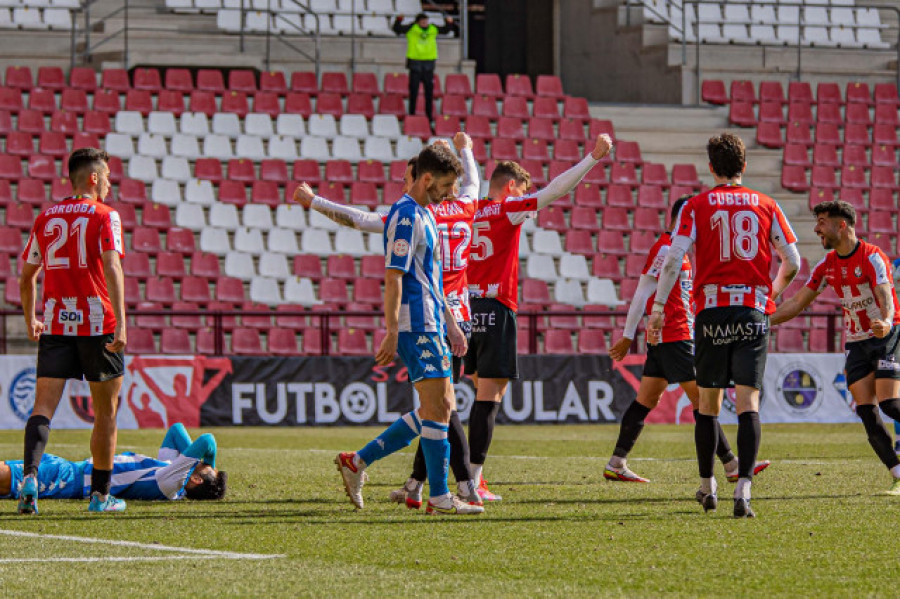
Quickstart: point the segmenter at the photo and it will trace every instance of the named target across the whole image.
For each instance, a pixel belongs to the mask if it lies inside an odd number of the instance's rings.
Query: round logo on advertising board
[[[31,367],[21,371],[13,377],[9,390],[8,399],[11,408],[14,414],[23,421],[27,421],[33,408],[36,383],[36,369]]]
[[[799,364],[793,364],[788,366],[779,373],[777,391],[778,395],[783,401],[787,408],[796,413],[810,413],[816,410],[820,404],[818,400],[822,393],[823,389],[817,377]]]

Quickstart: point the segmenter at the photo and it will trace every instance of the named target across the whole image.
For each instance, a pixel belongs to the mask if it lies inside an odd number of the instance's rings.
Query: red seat
[[[651,231],[656,232],[660,230],[661,226],[659,214],[659,210],[653,208],[639,207],[634,214],[634,229]]]
[[[404,98],[405,97],[397,94],[385,94],[380,98],[378,112],[381,114],[393,115],[402,120],[406,116],[407,110]]]
[[[515,161],[519,160],[519,156],[515,140],[507,138],[497,137],[491,144],[491,156],[495,161],[508,160]],[[488,170],[486,167],[485,171],[487,174]]]
[[[887,188],[895,191],[898,190],[897,179],[896,173],[892,167],[876,166],[877,167],[872,167],[870,176],[871,180],[870,183],[873,188]]]
[[[565,239],[565,252],[570,253],[579,254],[589,256],[594,253],[593,240],[591,231],[585,230],[572,230],[567,232]]]
[[[447,95],[459,95],[468,98],[473,96],[470,80],[466,74],[454,74],[450,73],[445,78],[445,96],[444,100],[446,101]]]
[[[39,145],[39,153],[59,158],[68,155],[69,151],[66,142],[66,137],[64,133],[55,131],[46,131],[40,134]]]
[[[41,154],[34,154],[28,158],[28,171],[29,177],[46,181],[50,181],[57,178],[59,174],[56,169],[54,157]]]
[[[633,187],[638,185],[638,181],[634,164],[613,163],[610,173],[610,182],[614,184],[619,184],[628,185]]]
[[[488,96],[495,98],[501,98],[504,94],[499,75],[491,73],[476,74],[476,81],[475,92],[477,95]]]
[[[232,304],[239,304],[246,301],[244,285],[241,280],[233,277],[221,276],[216,279],[215,290],[215,301]],[[210,309],[213,309],[211,304]]]
[[[301,333],[302,343],[302,353],[305,355],[322,355],[326,344],[323,341],[326,341],[330,350],[330,340],[324,340],[323,340],[321,328],[316,327],[305,328]]]
[[[133,253],[127,257],[127,264],[128,276],[144,279],[154,276],[151,270],[150,264],[149,255],[145,253]],[[123,213],[123,208],[129,208],[133,210],[133,206],[123,205],[119,205],[114,207],[122,217]],[[125,220],[123,216],[123,225]]]
[[[146,90],[158,93],[162,88],[161,78],[158,70],[154,68],[135,68],[133,74],[134,80],[133,89]]]
[[[134,316],[134,324],[139,327],[151,330],[156,333],[167,327],[165,315],[138,314]],[[139,302],[136,307],[137,311],[159,311],[165,309],[161,304],[154,302]]]
[[[23,179],[19,180],[17,197],[18,201],[39,206],[44,204],[48,200],[43,180],[32,178],[29,179]]]
[[[868,155],[864,146],[856,145],[847,145],[843,147],[842,158],[842,164],[845,166],[855,166],[861,168],[867,168],[869,164]]]
[[[350,192],[351,203],[374,208],[378,206],[380,202],[377,188],[374,183],[368,182],[355,181],[351,183]]]
[[[228,204],[233,204],[241,208],[247,203],[247,190],[244,182],[225,179],[220,183],[218,193],[218,201]]]
[[[602,187],[588,183],[581,183],[575,189],[575,203],[578,205],[596,208],[601,207],[605,205],[602,199],[600,191]]]
[[[375,113],[373,98],[373,96],[368,94],[355,93],[351,93],[347,101],[347,114],[362,114],[368,119],[372,119]]]
[[[17,254],[21,252],[24,245],[23,242],[22,235],[19,229],[15,227],[5,226],[7,227],[0,227],[0,251],[10,254]]]
[[[668,175],[664,164],[656,163],[645,163],[642,168],[641,177],[641,182],[645,185],[655,185],[668,187],[669,184]]]
[[[73,67],[70,72],[69,77],[69,87],[88,91],[92,91],[97,88],[96,73],[92,68],[86,67]]]
[[[629,253],[625,250],[624,237],[621,231],[609,231],[601,230],[597,237],[597,251],[602,254],[606,254],[619,255],[623,256]]]
[[[463,96],[453,95],[448,95],[444,97],[441,106],[441,114],[447,117],[464,117],[468,116],[469,112],[467,105],[466,100]]]
[[[259,330],[247,327],[237,327],[232,332],[232,350],[235,354],[261,356],[266,353],[263,349]]]
[[[127,71],[119,68],[112,68],[108,69],[103,69],[101,79],[101,87],[108,90],[125,91],[131,89],[131,87]]]
[[[142,212],[142,225],[162,230],[167,230],[172,225],[170,210],[168,206],[159,204],[153,204],[149,206],[145,206]]]
[[[128,341],[129,353],[133,355],[150,354],[158,354],[156,346],[155,339],[152,330],[134,327],[128,328]]]
[[[295,331],[290,329],[280,327],[270,328],[267,332],[267,350],[270,355],[293,356],[298,354],[298,348],[297,337]]]
[[[794,102],[789,104],[787,121],[801,123],[809,125],[815,124],[816,120],[813,116],[811,105],[803,102]],[[777,107],[777,118],[782,116],[780,105],[773,105]],[[763,120],[762,116],[763,104],[760,107],[760,120]],[[775,120],[772,122],[786,122],[782,119],[780,120]],[[772,120],[767,117],[767,121]]]
[[[522,119],[514,117],[505,116],[499,118],[497,126],[497,136],[500,137],[509,138],[518,141],[522,141],[526,138]]]
[[[144,182],[132,179],[124,179],[119,183],[118,196],[118,201],[134,204],[143,204],[147,202],[146,189]]]
[[[502,116],[513,117],[520,119],[526,119],[530,118],[531,114],[528,107],[528,101],[523,97],[516,96],[512,97],[506,97],[502,104]]]
[[[802,331],[795,329],[786,329],[782,328],[777,331],[775,348],[777,352],[792,353],[802,353],[806,351]]]
[[[45,131],[44,116],[40,111],[29,109],[24,110],[19,113],[17,128],[18,137],[22,140],[26,139],[23,134],[27,133],[29,138],[33,135]]]
[[[579,162],[583,156],[578,143],[574,140],[566,139],[561,139],[555,142],[553,154],[555,161],[566,163],[566,170],[571,167],[573,162]]]
[[[360,263],[360,275],[364,278],[383,280],[385,265],[384,257],[372,255],[362,256]]]
[[[536,79],[536,90],[537,96],[543,96],[558,99],[563,98],[565,94],[564,94],[561,81],[559,77],[555,75],[538,75]]]
[[[843,117],[841,113],[841,108],[839,104],[822,104],[817,108],[816,117],[816,121],[819,123],[832,123],[839,126],[843,123]]]
[[[497,120],[499,117],[499,112],[497,108],[497,104],[495,98],[482,95],[478,95],[473,98],[471,112],[472,115],[485,116],[492,120]]]
[[[230,159],[228,162],[228,179],[235,181],[251,182],[256,180],[256,173],[253,161],[246,159]]]
[[[551,206],[538,213],[538,219],[537,223],[539,227],[562,232],[568,228],[563,211],[560,209]]]
[[[29,100],[28,105],[31,110],[35,110],[45,114],[50,114],[57,109],[55,94],[52,90],[34,89],[29,93]]]
[[[138,228],[132,234],[132,250],[138,252],[143,252],[157,254],[162,250],[160,239],[159,231],[154,229]]]
[[[534,117],[547,118],[555,122],[560,120],[560,114],[557,100],[555,98],[543,97],[535,97],[532,108],[532,113]]]
[[[534,160],[539,161],[542,163],[547,163],[550,159],[547,142],[543,140],[533,139],[523,141],[522,146],[522,156],[523,160]],[[538,178],[533,176],[533,180]],[[533,181],[537,184],[537,180]]]
[[[633,227],[629,224],[628,211],[625,207],[612,206],[605,209],[602,216],[603,222],[603,229],[611,231],[631,231]]]
[[[304,181],[317,186],[321,181],[321,175],[318,162],[310,159],[302,159],[294,162],[293,167],[293,179],[296,181]]]
[[[894,147],[878,144],[872,146],[872,151],[871,162],[873,166],[883,166],[898,167],[898,162],[896,152]]]
[[[900,105],[900,98],[898,98],[898,90],[896,84],[892,83],[877,83],[874,87],[874,100],[876,104],[884,104],[894,106]]]
[[[809,183],[807,179],[805,169],[801,166],[789,165],[785,165],[782,170],[781,186],[785,188],[794,191],[805,191],[809,189]],[[833,177],[833,169],[832,172],[832,179]]]
[[[232,91],[224,93],[221,99],[221,112],[232,113],[236,114],[243,119],[249,111],[249,103],[246,94],[242,92]]]
[[[193,355],[189,333],[185,328],[167,328],[162,330],[160,338],[160,353],[165,354],[172,354]],[[129,346],[130,344],[130,336],[129,338]]]
[[[896,106],[888,104],[877,104],[875,107],[875,122],[881,124],[886,124],[896,128],[900,124],[900,120],[898,120],[898,111]]]
[[[573,353],[572,333],[568,330],[552,329],[544,332],[544,351],[548,354],[562,354],[567,355]]]
[[[822,189],[814,187],[811,187],[809,191],[808,204],[811,211],[814,206],[822,202],[831,201],[835,199],[833,189]]]
[[[837,153],[837,147],[833,145],[817,143],[813,149],[813,157],[812,164],[835,168],[839,167],[841,163]],[[785,163],[794,164],[810,167],[806,148],[803,148],[802,156],[797,150],[796,156],[792,156],[792,161],[788,162],[787,147],[785,153]],[[801,162],[802,157],[806,157],[806,164]],[[800,148],[803,146],[790,146],[794,148]],[[862,146],[849,146],[859,148]]]
[[[342,279],[355,279],[357,275],[356,272],[355,262],[352,256],[344,255],[332,255],[327,258],[327,266],[326,268],[327,276]]]
[[[250,192],[250,197],[252,202],[258,204],[264,204],[269,206],[274,209],[283,202],[279,190],[278,182],[270,181],[265,181],[259,180],[253,182]]]
[[[651,185],[641,185],[638,190],[637,201],[638,206],[655,209],[657,211],[661,209],[665,210],[668,205],[663,193],[663,189],[659,186]]]
[[[145,286],[145,296],[147,301],[158,302],[167,305],[173,304],[176,300],[175,289],[173,279],[166,277],[156,277],[147,279]]]
[[[589,112],[586,98],[580,97],[565,97],[563,105],[563,117],[571,119],[589,120],[591,118]]]
[[[223,180],[222,164],[218,159],[212,158],[198,158],[195,163],[195,176],[197,179],[208,180],[218,184]]]
[[[424,139],[429,138],[432,134],[430,123],[427,116],[421,115],[408,115],[404,121],[404,134],[411,137],[418,137]]]
[[[246,93],[248,94],[255,93],[257,89],[256,79],[253,71],[246,69],[235,69],[228,72],[228,90]]]
[[[140,112],[146,118],[153,109],[152,98],[150,92],[145,90],[130,90],[126,92],[125,103],[125,110]]]
[[[899,145],[897,134],[897,128],[891,125],[884,123],[875,123],[872,138],[874,144],[887,145],[885,146],[895,147]],[[867,141],[867,139],[862,135],[864,131],[859,131],[857,135]],[[848,130],[852,125],[847,125]],[[865,128],[861,124],[859,127]]]
[[[374,73],[353,73],[352,80],[352,92],[359,94],[365,94],[370,96],[377,96],[380,92],[377,79]]]
[[[813,165],[810,183],[811,187],[824,188],[829,188],[833,189],[838,187],[836,180],[836,173],[834,168],[819,166]],[[799,191],[806,191],[809,187],[800,188]],[[804,182],[805,180],[805,172],[804,174]]]
[[[868,231],[871,233],[896,233],[896,228],[893,219],[893,214],[890,212],[886,212],[872,211],[869,216],[868,223],[869,221]]]
[[[616,280],[620,280],[622,276],[619,265],[619,259],[613,255],[602,255],[598,254],[593,257],[592,266],[592,275],[601,278],[610,278]]]
[[[490,124],[490,120],[487,117],[478,115],[473,115],[466,118],[465,130],[471,137],[476,138],[488,139],[493,137]]]
[[[730,87],[730,100],[732,103],[737,102],[743,102],[756,103],[757,101],[753,84],[751,81],[745,80],[732,80]]]
[[[572,140],[578,142],[583,142],[585,139],[585,130],[583,121],[574,119],[562,119],[559,123],[559,130],[558,135],[559,139],[568,140]]]
[[[385,183],[384,164],[377,160],[366,160],[357,164],[357,180],[361,182],[374,183],[381,186]]]
[[[71,136],[80,131],[77,114],[71,111],[60,110],[54,112],[51,117],[50,127],[50,131],[63,133],[67,136]]]
[[[524,303],[540,304],[545,305],[551,303],[549,289],[545,281],[534,279],[524,279],[522,286],[522,299]]]
[[[6,144],[6,153],[20,156],[28,156],[34,153],[34,145],[31,134],[21,131],[13,131],[7,135]]]
[[[310,95],[304,92],[297,92],[291,91],[286,94],[284,106],[284,112],[291,114],[299,114],[308,119],[312,113],[312,105]]]
[[[128,306],[136,306],[142,299],[140,289],[140,284],[138,278],[126,275],[125,277],[124,294],[127,307]]]
[[[290,85],[290,91],[295,92],[299,92],[315,96],[319,90],[317,78],[315,72],[306,71],[301,72],[294,72],[291,74]]]
[[[703,102],[719,105],[729,104],[729,100],[724,83],[722,80],[704,80],[701,85],[701,98]]]
[[[325,170],[325,180],[332,182],[345,183],[349,183],[355,180],[351,163],[346,160],[330,160],[326,163]]]
[[[409,83],[408,74],[404,72],[405,73],[386,73],[383,78],[383,90],[385,94],[396,95],[402,97],[406,97],[408,94]]]
[[[156,275],[169,277],[180,280],[185,278],[186,274],[185,267],[185,260],[184,255],[178,252],[162,252],[156,256]],[[136,254],[136,256],[146,256],[146,254]],[[129,261],[129,273],[131,273],[130,266]]]
[[[119,91],[104,88],[96,91],[93,97],[93,110],[107,114],[114,114],[121,110],[121,97]]]
[[[729,123],[743,127],[754,127],[757,123],[757,119],[754,112],[754,107],[752,102],[748,102],[732,101],[729,111]]]
[[[186,254],[195,252],[195,244],[193,232],[189,229],[177,227],[173,227],[168,229],[166,237],[166,250],[174,252],[180,252]]]
[[[863,189],[859,187],[854,188],[850,187],[842,187],[840,190],[840,199],[849,203],[855,208],[857,212],[861,215],[869,211],[869,208],[863,197]],[[858,230],[862,230],[862,221],[860,218],[857,223]]]
[[[4,87],[0,87],[0,110],[5,110],[13,113],[17,113],[23,109],[23,103],[22,94],[21,90]]]
[[[556,140],[556,135],[554,131],[553,121],[545,118],[533,118],[529,120],[528,133],[528,137],[535,140],[547,141],[552,142]]]
[[[157,110],[164,112],[172,112],[176,117],[180,117],[185,110],[184,92],[172,90],[161,90],[158,96],[157,103]]]
[[[33,77],[30,67],[24,66],[8,66],[6,69],[5,84],[7,87],[20,89],[27,91],[32,89],[33,85]]]
[[[815,128],[815,144],[828,144],[836,146],[842,146],[843,144],[837,126],[831,123],[818,123]]]
[[[840,89],[837,83],[832,83],[825,82],[817,84],[816,100],[818,104],[829,103],[844,104]]]
[[[807,82],[799,82],[795,81],[788,84],[788,99],[790,102],[799,101],[814,104],[816,103],[813,97],[810,84]]]
[[[191,255],[190,275],[209,278],[217,278],[220,274],[219,261],[217,256],[210,253],[196,252]]]
[[[4,155],[0,154],[0,179],[17,180],[21,178],[23,174],[21,160],[18,156],[10,155]]]
[[[380,278],[358,278],[354,280],[354,294],[353,296],[354,302],[370,304],[382,304],[383,297],[381,281],[384,275],[383,258],[381,258],[382,264]]]
[[[852,188],[865,188],[868,186],[866,180],[864,167],[853,165],[846,165],[841,170],[841,187]],[[816,173],[814,169],[813,178],[813,184],[817,187],[828,187],[828,185],[823,185],[820,180],[815,179]],[[833,173],[835,171],[829,167],[819,167],[826,168]]]
[[[30,229],[34,222],[35,213],[33,207],[27,204],[21,203],[15,203],[11,204],[6,204],[5,224],[9,226],[14,226],[23,229]]]
[[[897,208],[892,190],[885,188],[872,188],[869,192],[869,207],[874,211],[888,211],[892,212]]]
[[[344,304],[349,303],[349,296],[347,282],[342,280],[329,280],[325,279],[320,283],[319,292],[319,297],[321,301],[327,304],[331,303]]]
[[[781,127],[776,123],[767,123],[763,122],[758,124],[756,139],[758,144],[772,148],[776,148],[784,146],[784,140],[781,131]]]
[[[165,88],[168,90],[184,92],[190,92],[194,90],[194,85],[190,70],[182,68],[168,68],[165,73]]]
[[[6,135],[14,130],[12,122],[12,118],[10,112],[6,110],[0,110],[0,135]]]
[[[327,93],[337,93],[345,96],[349,94],[349,87],[345,72],[326,72],[322,74],[320,91]]]
[[[785,103],[785,97],[784,90],[781,83],[777,81],[764,81],[760,83],[759,90],[759,98],[760,102],[777,102],[781,104]]]
[[[874,103],[871,94],[868,84],[863,82],[848,82],[846,85],[846,102],[858,102],[870,106]]]
[[[616,161],[620,163],[628,163],[636,165],[640,165],[643,162],[639,145],[637,142],[625,141],[620,140],[617,144]]]
[[[260,164],[260,179],[268,181],[284,182],[288,180],[288,172],[286,162],[280,159],[263,159]]]
[[[95,134],[78,132],[73,136],[72,145],[73,150],[80,148],[88,147],[97,148],[101,147],[98,136]]]
[[[801,144],[808,147],[814,145],[810,133],[810,128],[809,124],[797,122],[788,122],[786,129],[786,142],[789,143]],[[816,127],[817,133],[820,127],[827,126],[827,124],[818,124]],[[825,141],[825,143],[830,143],[825,140],[821,140],[817,137],[816,142]]]
[[[196,89],[190,95],[190,111],[203,113],[210,118],[217,112],[215,97],[214,92]]]
[[[505,88],[507,96],[519,96],[531,99],[535,96],[530,78],[526,75],[514,74],[507,74],[505,81]]]
[[[338,331],[338,341],[337,348],[338,354],[344,355],[361,356],[367,356],[371,353],[368,347],[367,335],[365,331],[361,329],[347,329],[343,328]]]
[[[83,132],[104,135],[110,132],[111,128],[110,125],[109,114],[103,112],[89,111],[84,114],[82,128]]]
[[[872,122],[868,105],[856,102],[850,102],[846,105],[845,112],[845,123],[856,123],[866,125],[871,125]]]
[[[199,90],[212,92],[219,95],[224,94],[226,90],[222,73],[220,70],[212,69],[199,69],[197,72],[196,89]]]
[[[212,299],[207,278],[203,277],[188,276],[183,278],[181,285],[181,300],[188,302],[192,302],[204,306],[209,303]]]

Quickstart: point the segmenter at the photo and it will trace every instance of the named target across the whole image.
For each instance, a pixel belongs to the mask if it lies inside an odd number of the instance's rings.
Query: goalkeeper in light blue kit
[[[111,493],[120,498],[142,500],[217,499],[224,497],[227,483],[227,472],[215,470],[217,447],[214,436],[208,433],[201,435],[193,443],[183,424],[177,423],[167,431],[156,458],[130,452],[115,455],[111,479]],[[91,486],[92,460],[70,461],[51,454],[44,454],[40,463],[38,473],[39,495],[42,499],[72,499],[88,497]],[[17,498],[23,471],[22,460],[0,462],[0,498]]]

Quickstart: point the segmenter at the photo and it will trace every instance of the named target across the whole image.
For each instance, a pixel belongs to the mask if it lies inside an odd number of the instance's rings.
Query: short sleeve
[[[888,262],[886,256],[879,250],[875,250],[869,254],[863,262],[863,266],[864,272],[872,282],[873,286],[885,284],[893,284],[893,279],[887,266]]]
[[[770,240],[775,247],[781,249],[797,242],[797,238],[793,231],[789,222],[778,204],[776,202],[774,208],[770,234]]]
[[[22,254],[22,258],[25,262],[36,266],[42,264],[43,255],[37,241],[37,237],[35,233],[35,229],[32,229],[25,247]]]
[[[117,252],[120,256],[124,256],[124,248],[121,219],[119,214],[114,210],[110,210],[103,218],[100,229],[100,250],[101,254],[107,251],[113,250]]]
[[[676,219],[674,228],[672,234],[673,236],[684,236],[689,238],[696,243],[696,230],[695,215],[694,198],[687,201],[680,211]]]
[[[828,282],[826,274],[827,270],[826,264],[827,256],[818,262],[811,271],[810,276],[805,286],[814,292],[819,293],[823,291]]]
[[[415,211],[401,208],[389,215],[384,235],[385,243],[385,264],[386,268],[409,272],[411,266],[416,243],[416,231],[419,225],[418,219]]]

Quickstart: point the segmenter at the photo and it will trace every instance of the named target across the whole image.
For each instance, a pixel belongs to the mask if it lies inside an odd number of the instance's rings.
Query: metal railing
[[[209,311],[161,310],[127,310],[129,322],[135,317],[150,316],[206,317],[206,326],[213,330],[214,350],[213,355],[223,355],[226,346],[225,339],[226,331],[241,325],[226,326],[226,319],[241,317],[254,318],[267,316],[271,318],[292,317],[308,317],[319,322],[304,329],[307,330],[319,328],[321,351],[319,355],[326,356],[332,355],[330,339],[333,332],[341,329],[340,319],[346,317],[368,317],[379,318],[383,316],[383,311],[345,311],[319,312],[308,310],[256,312],[249,312],[245,310],[213,310]],[[538,354],[538,341],[540,333],[549,327],[541,326],[541,319],[549,317],[626,317],[628,312],[620,310],[598,311],[548,311],[544,312],[524,311],[518,313],[519,331],[527,330],[529,354]],[[838,329],[838,320],[841,316],[840,310],[803,312],[800,316],[809,316],[820,323],[824,318],[827,338],[827,353],[835,353],[837,346],[835,340]],[[6,354],[8,341],[5,325],[0,330],[0,354]],[[0,310],[0,317],[22,318],[21,312],[13,310]]]

